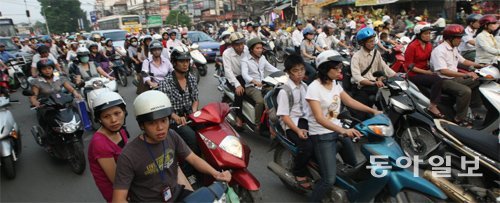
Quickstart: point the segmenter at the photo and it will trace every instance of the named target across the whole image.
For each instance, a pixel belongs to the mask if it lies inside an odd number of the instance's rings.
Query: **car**
[[[220,44],[205,33],[200,31],[188,31],[188,38],[194,45],[195,43],[199,45],[199,49],[208,61],[215,61],[215,59],[219,52]]]
[[[118,29],[113,29],[111,30],[104,30],[92,31],[90,36],[92,36],[94,34],[98,34],[104,39],[110,39],[113,41],[113,45],[121,54],[126,53],[126,51],[124,47],[124,44],[126,40],[126,37],[127,31],[122,30]]]
[[[32,54],[23,52],[12,42],[11,37],[0,37],[0,43],[6,44],[5,45],[5,47],[6,51],[13,55],[17,57],[25,57],[23,58],[27,61],[25,62],[31,62],[32,56]]]

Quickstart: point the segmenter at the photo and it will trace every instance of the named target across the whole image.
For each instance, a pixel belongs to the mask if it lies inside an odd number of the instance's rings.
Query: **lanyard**
[[[151,149],[150,144],[146,142],[146,135],[142,135],[144,136],[144,142],[153,161],[158,170],[158,172],[163,183],[164,181],[165,183],[164,171],[163,171],[165,166],[166,158],[166,151],[164,143],[164,141],[162,141],[163,151],[164,151],[163,158],[162,168],[160,170],[160,168]]]

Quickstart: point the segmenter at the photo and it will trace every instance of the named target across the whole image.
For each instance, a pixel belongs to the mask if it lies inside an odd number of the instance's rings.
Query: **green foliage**
[[[51,33],[56,33],[71,32],[78,31],[78,19],[81,18],[83,19],[85,28],[88,30],[89,22],[84,11],[80,8],[81,4],[79,0],[38,0],[41,5],[41,14],[45,14]]]
[[[191,18],[183,12],[182,12],[178,10],[171,10],[169,14],[166,19],[165,23],[168,25],[187,25],[189,28],[191,25]]]
[[[47,34],[46,26],[45,23],[39,22],[41,21],[36,21],[33,26],[33,29],[36,30],[40,30],[43,34]]]

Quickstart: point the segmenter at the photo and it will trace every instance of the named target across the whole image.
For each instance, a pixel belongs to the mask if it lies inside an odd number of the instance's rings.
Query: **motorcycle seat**
[[[489,133],[471,129],[454,125],[449,124],[445,124],[443,127],[452,135],[457,139],[462,142],[466,145],[475,150],[496,161],[500,161],[500,145],[497,137]]]
[[[452,104],[456,103],[455,102],[455,97],[453,95],[447,94],[443,92],[441,95],[441,103]],[[423,86],[417,85],[418,89],[427,97],[430,97],[431,89],[431,88]]]

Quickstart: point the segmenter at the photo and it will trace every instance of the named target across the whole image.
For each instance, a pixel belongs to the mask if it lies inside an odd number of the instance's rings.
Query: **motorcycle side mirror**
[[[382,71],[377,71],[372,74],[374,78],[375,77],[377,78],[385,76],[385,73]]]
[[[351,119],[352,117],[352,116],[348,110],[344,110],[339,114],[338,113],[337,118],[341,120],[347,119]]]
[[[24,96],[34,96],[34,94],[32,90],[26,89],[27,90],[23,90],[22,93]]]
[[[413,70],[415,66],[415,64],[413,63],[408,66],[407,73]]]
[[[141,73],[142,78],[143,77],[148,77],[149,75],[149,74],[143,71]]]

